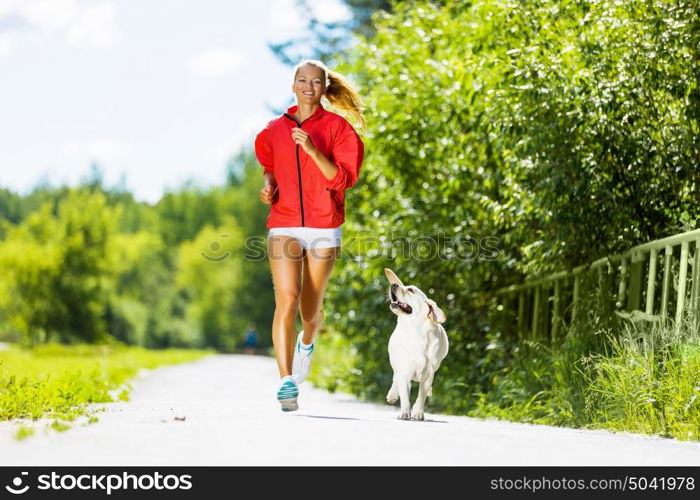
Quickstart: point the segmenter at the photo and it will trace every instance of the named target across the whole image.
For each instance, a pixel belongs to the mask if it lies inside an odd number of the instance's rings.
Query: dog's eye
[[[412,288],[408,288],[407,290],[412,293],[416,293],[415,292]]]

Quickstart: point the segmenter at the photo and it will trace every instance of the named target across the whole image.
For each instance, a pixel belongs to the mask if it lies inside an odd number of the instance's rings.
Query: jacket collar
[[[324,108],[320,102],[315,112],[311,116],[307,118],[304,122],[315,119],[319,118],[326,112]],[[296,121],[296,119],[294,116],[298,109],[298,104],[288,108],[285,114],[290,118]]]

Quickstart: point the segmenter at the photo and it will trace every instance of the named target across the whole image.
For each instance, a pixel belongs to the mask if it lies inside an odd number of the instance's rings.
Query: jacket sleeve
[[[258,161],[263,167],[265,173],[270,172],[274,172],[273,152],[269,135],[269,128],[267,127],[256,136],[255,143],[255,151]]]
[[[346,123],[345,127],[340,130],[339,135],[334,142],[332,149],[333,162],[338,168],[336,175],[331,179],[326,179],[326,187],[333,190],[343,190],[352,187],[358,179],[364,155],[364,146],[359,136],[349,123]]]

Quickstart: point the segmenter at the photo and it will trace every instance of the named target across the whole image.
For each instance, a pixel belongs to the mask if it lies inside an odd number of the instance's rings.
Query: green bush
[[[620,325],[612,320],[611,304],[600,297],[578,329],[568,331],[567,348],[554,350],[513,341],[513,332],[498,321],[492,290],[544,273],[585,263],[645,241],[692,228],[700,215],[698,171],[700,88],[700,4],[689,0],[559,2],[490,0],[482,2],[396,2],[393,13],[375,15],[376,35],[358,42],[341,69],[355,76],[368,108],[367,156],[359,183],[348,192],[344,255],[329,286],[328,317],[343,339],[332,342],[332,359],[352,351],[358,373],[345,374],[346,388],[377,400],[385,395],[391,375],[385,348],[395,320],[386,306],[384,267],[392,267],[404,282],[418,285],[446,311],[451,350],[437,377],[433,407],[452,411],[512,414],[528,420],[582,426],[593,421],[583,389],[593,383],[583,375],[611,348],[609,339],[618,337]],[[417,242],[421,238],[432,240],[439,254],[400,253],[399,239]],[[460,257],[456,238],[468,248],[477,242],[482,252]],[[337,374],[318,374],[318,383],[340,385]],[[452,238],[452,244],[440,244],[441,239]]]

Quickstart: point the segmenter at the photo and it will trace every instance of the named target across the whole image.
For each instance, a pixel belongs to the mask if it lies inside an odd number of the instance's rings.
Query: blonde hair
[[[324,82],[326,87],[325,96],[331,104],[341,110],[348,111],[352,117],[358,121],[363,131],[366,129],[366,123],[365,118],[362,112],[362,103],[359,95],[348,80],[342,75],[330,69],[322,62],[318,60],[306,59],[295,66],[294,77],[295,78],[300,68],[306,65],[310,65],[318,68],[322,70],[324,75]]]

